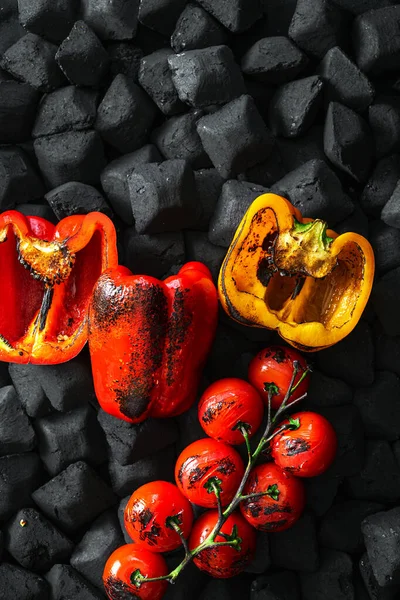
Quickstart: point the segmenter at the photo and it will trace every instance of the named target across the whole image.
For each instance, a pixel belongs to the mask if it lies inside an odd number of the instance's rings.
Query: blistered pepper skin
[[[217,292],[208,269],[202,263],[192,262],[183,266],[177,275],[161,281],[149,276],[134,275],[124,267],[110,270],[102,275],[95,286],[89,312],[89,344],[96,395],[103,409],[110,414],[133,423],[139,422],[150,416],[161,418],[179,415],[190,407],[195,398],[198,384],[203,366],[215,335],[218,304]]]

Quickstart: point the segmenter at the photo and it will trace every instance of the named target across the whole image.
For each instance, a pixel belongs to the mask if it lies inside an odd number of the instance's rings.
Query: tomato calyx
[[[141,573],[140,569],[136,569],[136,570],[132,572],[130,576],[130,580],[132,584],[133,585],[139,589],[143,583],[146,579],[146,577]]]
[[[273,382],[264,382],[263,384],[263,388],[265,392],[270,393],[273,395],[278,395],[279,393],[279,387]]]
[[[293,419],[292,417],[289,417],[288,421],[288,425],[287,428],[291,430],[296,430],[300,428],[300,418]]]

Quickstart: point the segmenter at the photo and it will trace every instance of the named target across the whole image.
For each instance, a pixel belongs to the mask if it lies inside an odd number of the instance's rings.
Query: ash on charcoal
[[[341,479],[337,477],[331,476],[328,471],[327,475],[324,474],[320,476],[311,478],[305,481],[306,489],[307,506],[313,511],[315,515],[320,517],[327,512],[327,511],[332,505],[336,496]]]
[[[381,587],[378,583],[374,575],[367,553],[364,553],[359,562],[359,568],[362,580],[364,585],[367,590],[366,594],[367,600],[398,600],[400,593],[400,586],[398,585]],[[359,600],[357,596],[355,600]],[[364,600],[363,596],[360,600]]]
[[[0,210],[3,211],[12,208],[17,204],[34,200],[42,196],[44,190],[42,182],[32,165],[30,158],[23,150],[17,147],[6,146],[0,148]]]
[[[9,81],[0,81],[0,143],[16,143],[28,140],[30,135],[35,118],[36,111],[40,96],[38,92],[34,88],[27,84],[11,80]]]
[[[124,245],[125,255],[123,264],[129,268],[132,272],[146,274],[158,278],[162,278],[176,265],[182,264],[185,260],[185,250],[183,234],[181,232],[171,233],[165,233],[149,235],[139,235],[134,228],[127,228],[124,233]]]
[[[280,568],[289,569],[301,572],[312,572],[317,570],[319,565],[319,553],[317,541],[317,534],[315,517],[310,513],[305,513],[300,518],[290,529],[270,536],[271,557],[273,566]]]
[[[92,468],[83,461],[79,461],[70,465],[56,476],[34,491],[32,498],[46,516],[53,520],[59,527],[67,533],[74,533],[82,526],[87,524],[115,503],[115,497],[111,490]]]
[[[230,31],[234,33],[238,33],[246,30],[252,26],[262,15],[261,3],[257,0],[199,0],[199,4],[219,21],[225,27]]]
[[[4,600],[48,600],[49,596],[49,590],[48,585],[45,579],[16,565],[4,562],[0,564],[0,597]]]
[[[198,231],[185,231],[184,236],[186,251],[186,259],[189,261],[197,261],[204,262],[210,270],[212,274],[215,285],[216,283],[221,265],[226,253],[225,249],[216,246],[210,242],[207,233]]]
[[[29,31],[45,38],[54,43],[60,43],[68,34],[76,18],[78,10],[78,0],[18,0],[18,9],[20,21],[24,28]]]
[[[86,184],[78,182],[68,182],[52,190],[44,196],[59,220],[72,215],[80,215],[87,214],[94,211],[101,212],[111,217],[112,212],[101,193],[95,188]]]
[[[197,124],[197,129],[204,148],[218,172],[226,179],[232,178],[267,159],[272,152],[273,144],[273,138],[260,115],[251,96],[243,95],[218,110],[201,118]]]
[[[109,448],[110,458],[125,466],[148,456],[155,454],[164,448],[175,443],[178,436],[178,430],[176,422],[172,420],[151,419],[147,419],[142,423],[136,424],[132,424],[114,417],[101,410],[98,412],[98,420],[105,434]]]
[[[120,74],[115,77],[98,108],[97,118],[95,126],[105,141],[122,153],[132,152],[140,148],[146,141],[154,120],[157,110],[154,104],[141,88],[124,75]]]
[[[49,585],[51,597],[57,600],[61,600],[64,598],[75,598],[81,600],[104,600],[103,591],[100,591],[94,587],[85,579],[72,567],[64,564],[55,564],[45,577]]]
[[[311,573],[302,573],[300,576],[302,595],[309,600],[354,600],[354,591],[352,579],[352,575],[353,567],[351,558],[348,554],[334,550],[328,549],[321,549],[321,563],[318,571]]]
[[[256,537],[256,548],[254,556],[252,560],[246,568],[245,571],[246,573],[257,574],[263,573],[267,571],[271,565],[270,548],[269,536],[264,532],[257,531]]]
[[[138,16],[138,8],[139,0],[114,0],[110,3],[108,0],[81,0],[81,10],[83,18],[102,40],[126,40],[134,38],[136,33]]]
[[[372,305],[384,330],[387,335],[392,336],[400,335],[400,318],[398,308],[398,300],[400,292],[400,269],[399,267],[384,274],[374,285],[371,296],[372,300]]]
[[[41,417],[46,415],[51,412],[52,407],[44,392],[44,391],[36,376],[36,365],[10,363],[8,368],[11,379],[24,409],[28,416],[32,418]]]
[[[224,45],[228,40],[228,35],[225,29],[205,10],[201,7],[189,2],[185,7],[178,19],[171,37],[171,47],[177,53],[189,50],[204,48],[212,46]]]
[[[141,59],[143,58],[143,52],[141,48],[128,42],[113,42],[106,45],[110,60],[110,65],[109,69],[111,77],[113,78],[119,74],[123,74],[135,82],[137,83]]]
[[[363,182],[367,179],[371,166],[374,152],[372,135],[367,124],[361,116],[346,106],[337,102],[331,102],[327,111],[324,130],[324,150],[327,157],[334,166],[359,182]]]
[[[375,502],[359,500],[348,500],[333,505],[323,517],[320,524],[318,539],[322,546],[349,553],[361,553],[364,549],[364,543],[361,528],[361,523],[366,517],[384,509],[384,505]]]
[[[82,460],[94,465],[100,464],[106,460],[106,445],[103,433],[97,421],[95,411],[89,406],[85,406],[65,413],[55,414],[35,420],[35,428],[38,439],[39,455],[49,474],[53,477],[72,463]]]
[[[354,204],[354,210],[352,214],[348,217],[335,226],[335,232],[339,234],[350,232],[354,232],[359,234],[369,239],[369,225],[368,218],[358,204]]]
[[[326,53],[318,68],[318,72],[324,83],[324,96],[329,101],[336,101],[345,105],[354,110],[362,112],[372,103],[375,93],[374,87],[367,77],[349,57],[342,51],[340,47],[335,46]]]
[[[117,516],[124,541],[127,544],[132,543],[132,539],[130,537],[127,533],[125,528],[124,517],[124,512],[127,504],[131,496],[130,492],[129,495],[128,495],[121,499],[121,500],[118,507]]]
[[[168,62],[168,58],[176,55],[169,49],[161,49],[151,54],[146,56],[141,60],[138,78],[140,85],[148,94],[164,115],[171,116],[183,112],[187,107],[179,98],[172,80],[172,77]]]
[[[128,176],[128,188],[135,224],[136,231],[140,234],[164,233],[171,231],[179,231],[195,224],[196,206],[194,174],[186,160],[169,160],[159,164],[155,163],[140,165]]]
[[[354,20],[352,36],[356,59],[358,65],[363,72],[378,75],[390,71],[397,71],[400,57],[400,36],[399,32],[400,22],[400,6],[395,6],[383,7],[381,3],[377,10],[372,10],[359,16]]]
[[[148,28],[166,36],[170,36],[172,33],[176,24],[177,20],[185,6],[187,0],[141,0],[139,8],[139,21]]]
[[[400,585],[400,508],[398,507],[391,510],[377,513],[366,518],[361,525],[368,556],[373,572],[377,581],[380,586],[396,585]]]
[[[400,229],[400,180],[396,185],[391,196],[388,201],[385,205],[382,210],[381,217],[382,221],[388,225],[395,228]]]
[[[364,427],[365,432],[368,438],[373,438],[392,441],[400,438],[400,405],[398,400],[400,395],[400,380],[398,376],[388,371],[377,371],[375,379],[371,386],[358,388],[355,393],[354,402],[360,412]]]
[[[103,590],[102,575],[105,564],[110,555],[119,547],[124,544],[124,540],[115,510],[105,512],[96,519],[84,535],[73,551],[70,561],[71,565],[92,584]]]
[[[369,108],[368,116],[369,123],[374,137],[376,153],[377,158],[400,151],[400,102],[398,98],[389,96],[385,97],[380,96],[376,100]]]
[[[49,569],[58,562],[68,561],[73,549],[73,543],[39,512],[32,508],[19,510],[5,528],[5,546],[10,555],[22,566],[32,571],[41,573]]]
[[[0,457],[0,479],[2,482],[2,492],[0,496],[0,520],[4,520],[8,518],[20,508],[32,505],[31,493],[41,484],[43,477],[43,472],[41,463],[37,454],[32,452],[21,454],[16,454]]]
[[[379,217],[383,208],[391,196],[400,178],[400,156],[396,154],[381,159],[377,162],[363,191],[360,198],[360,204],[364,211],[370,216]]]
[[[36,441],[35,434],[30,421],[24,411],[15,389],[12,385],[0,388],[0,456],[21,453],[29,451],[34,448]]]
[[[266,37],[255,42],[242,58],[241,67],[244,74],[248,76],[269,84],[282,84],[294,79],[305,70],[309,63],[307,56],[288,38],[284,36],[277,36],[275,37]]]
[[[245,92],[243,77],[230,48],[224,45],[192,50],[179,54],[170,56],[168,61],[172,74],[172,79],[181,101],[198,108],[230,102]]]
[[[300,600],[300,596],[299,581],[297,575],[291,571],[281,571],[281,572],[264,575],[254,580],[251,586],[251,600]]]

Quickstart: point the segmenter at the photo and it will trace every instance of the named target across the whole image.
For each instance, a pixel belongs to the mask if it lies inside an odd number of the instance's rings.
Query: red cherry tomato
[[[255,467],[251,472],[242,495],[255,494],[261,492],[269,492],[269,494],[251,499],[247,499],[241,502],[240,507],[242,514],[253,527],[262,531],[271,532],[282,531],[291,527],[301,515],[305,504],[305,495],[304,486],[302,482],[273,463],[267,463]]]
[[[194,558],[194,562],[198,568],[208,573],[215,578],[227,578],[235,576],[244,570],[253,557],[256,545],[256,532],[237,511],[232,513],[221,528],[222,534],[231,535],[235,526],[237,529],[237,535],[241,540],[239,549],[231,546],[221,546],[208,549],[202,551]],[[189,541],[189,549],[192,550],[203,542],[208,536],[218,521],[218,510],[211,510],[204,513],[195,521]],[[216,535],[215,542],[223,542],[227,540],[220,535]]]
[[[138,548],[135,544],[127,544],[115,550],[111,555],[107,561],[103,573],[103,582],[107,595],[110,600],[121,600],[124,598],[136,598],[142,600],[160,600],[165,593],[168,585],[167,581],[161,581],[144,583],[138,587],[131,581],[131,577],[138,568],[143,576],[150,578],[164,576],[168,574],[168,568],[164,559],[161,555],[151,553],[142,547]]]
[[[291,416],[291,422],[299,420],[299,427],[294,430],[287,430],[277,435],[271,443],[272,449],[272,456],[277,465],[286,470],[290,471],[298,477],[313,477],[321,474],[329,467],[335,458],[337,447],[337,439],[336,434],[332,426],[326,418],[314,412],[300,412]],[[286,420],[279,425],[284,425],[290,421]]]
[[[206,389],[199,402],[198,415],[200,423],[207,435],[219,441],[234,445],[243,443],[244,439],[242,433],[236,428],[239,422],[247,424],[250,438],[256,432],[262,421],[264,410],[264,406],[259,394],[248,382],[238,378],[226,378],[215,382]]]
[[[193,520],[193,511],[190,503],[177,487],[171,483],[163,481],[153,481],[138,488],[130,498],[125,509],[124,516],[125,527],[128,534],[135,543],[153,552],[164,552],[176,549],[182,544],[178,533],[168,523],[168,518],[173,517],[177,520],[185,538],[189,536]]]
[[[244,467],[240,455],[230,446],[210,438],[204,438],[194,442],[184,449],[178,458],[175,469],[175,478],[177,485],[183,494],[192,502],[200,506],[211,508],[217,507],[217,500],[215,494],[206,490],[210,480],[219,480],[221,488],[221,501],[223,506],[227,505],[233,498],[244,474]]]
[[[304,372],[307,368],[307,362],[299,352],[292,348],[284,346],[270,346],[257,354],[250,363],[248,371],[248,377],[250,382],[260,393],[266,405],[268,404],[268,390],[273,392],[271,406],[276,411],[280,406],[289,387],[294,368],[293,365],[294,361],[298,361],[299,365],[299,370],[294,381],[294,385],[298,382]],[[291,395],[287,405],[297,399],[307,392],[309,385],[309,373]]]

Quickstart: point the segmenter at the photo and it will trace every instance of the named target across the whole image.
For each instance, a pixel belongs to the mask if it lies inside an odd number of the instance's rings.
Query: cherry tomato
[[[230,446],[210,438],[204,438],[194,442],[184,449],[178,458],[175,468],[175,480],[182,493],[192,502],[200,506],[211,508],[217,507],[217,499],[215,494],[207,489],[212,481],[219,482],[221,489],[221,501],[223,506],[227,505],[233,498],[244,474],[243,462],[239,454]]]
[[[173,517],[182,531],[185,538],[189,536],[193,520],[193,511],[190,503],[177,487],[171,483],[163,481],[153,481],[138,488],[131,496],[126,506],[124,514],[125,527],[128,534],[134,542],[154,552],[164,552],[176,549],[181,545],[181,539],[179,535],[173,528],[169,522],[169,518]]]
[[[319,414],[312,412],[300,412],[291,416],[292,423],[298,420],[298,428],[291,430],[287,430],[277,435],[271,442],[273,459],[280,467],[291,472],[298,477],[313,477],[321,474],[331,465],[335,457],[337,448],[337,439],[335,431],[327,419]],[[285,425],[290,420],[284,420],[279,426]]]
[[[237,536],[241,539],[239,548],[228,546],[221,546],[208,549],[202,551],[194,558],[194,562],[198,568],[208,573],[215,578],[227,578],[235,576],[244,570],[252,559],[255,551],[256,543],[256,532],[246,521],[238,511],[231,514],[220,530],[226,535],[231,535],[236,527],[237,532]],[[189,549],[192,550],[202,543],[208,536],[218,521],[218,510],[211,510],[204,513],[195,521],[189,541]],[[214,542],[224,542],[227,540],[221,535],[217,535]]]
[[[280,406],[289,387],[294,368],[293,365],[294,361],[298,361],[299,365],[299,370],[294,381],[294,386],[298,382],[304,372],[307,368],[307,362],[299,352],[292,348],[284,346],[270,346],[257,354],[250,363],[248,371],[248,377],[250,382],[260,393],[266,405],[268,405],[268,391],[271,390],[273,395],[271,404],[273,409],[277,410]],[[287,404],[289,404],[307,392],[309,385],[309,375],[308,373],[290,397]]]
[[[249,438],[257,431],[263,418],[264,406],[259,394],[248,382],[238,378],[225,378],[214,383],[207,388],[200,399],[198,410],[199,421],[206,434],[219,441],[234,445],[243,443],[244,439],[241,431],[237,429],[238,422],[247,425]]]
[[[255,467],[251,472],[242,495],[255,494],[261,492],[268,492],[268,495],[247,499],[241,502],[240,507],[242,514],[253,527],[262,531],[271,532],[282,531],[291,527],[301,515],[305,504],[305,495],[304,486],[302,482],[273,463],[266,463]]]
[[[143,600],[160,600],[165,593],[168,585],[167,581],[161,581],[144,583],[138,587],[131,581],[131,577],[138,568],[143,576],[150,578],[164,576],[168,574],[168,568],[164,559],[161,555],[151,553],[142,547],[138,548],[135,544],[127,544],[116,549],[111,555],[107,561],[103,573],[103,582],[107,595],[110,600],[121,600],[125,598],[135,598]]]

